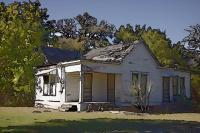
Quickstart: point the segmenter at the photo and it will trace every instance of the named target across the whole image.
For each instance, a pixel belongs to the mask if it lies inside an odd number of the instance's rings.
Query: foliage
[[[70,38],[60,38],[55,42],[54,43],[54,47],[61,48],[62,49],[66,49],[78,51],[85,51],[84,46],[84,41],[79,41],[79,39],[77,38],[74,39]]]
[[[171,40],[168,38],[167,38],[165,33],[160,31],[161,30],[153,29],[147,29],[142,35],[142,37],[144,40],[149,46],[152,51],[156,56],[161,63],[162,64],[165,66],[172,67],[185,67],[186,63],[185,59],[184,61],[183,59],[183,55],[171,44]]]
[[[32,2],[16,2],[6,5],[3,3],[0,4],[0,63],[1,67],[0,70],[0,96],[2,100],[0,104],[17,104],[21,105],[25,104],[27,105],[33,102],[34,96],[34,73],[33,68],[43,63],[43,57],[39,50],[40,46],[42,45],[44,36],[47,32],[44,27],[45,21],[48,17],[46,14],[47,10],[40,8],[40,4],[39,1]],[[8,100],[11,102],[2,103]]]
[[[115,33],[115,38],[114,42],[116,43],[120,43],[122,41],[126,43],[132,42],[137,40],[139,39],[139,35],[134,31],[132,26],[129,24],[127,24],[126,27],[123,25],[121,25],[117,31]]]
[[[198,24],[194,25],[188,27],[190,28],[185,30],[190,33],[189,34],[189,35],[184,38],[183,40],[184,42],[188,42],[189,47],[190,49],[194,49],[199,51],[200,49],[200,25]]]
[[[192,83],[192,88],[193,92],[192,93],[194,100],[195,100],[200,103],[200,74],[192,74],[192,75],[191,79],[192,77],[191,83],[192,81],[191,85]]]
[[[190,68],[190,69],[192,73],[192,84],[191,82],[193,94],[194,99],[200,103],[200,25],[198,24],[195,25],[189,26],[189,28],[185,30],[189,33],[185,38],[184,38],[182,42],[186,43],[188,46],[187,50],[186,52],[189,60],[188,61]]]
[[[134,83],[132,86],[131,91],[132,89],[132,94],[136,99],[135,106],[142,112],[147,112],[149,108],[150,96],[152,89],[152,84],[150,83],[147,90],[145,89],[144,91],[139,84],[140,83]]]
[[[56,37],[55,35],[56,33],[60,33],[62,37],[67,38],[65,39],[72,42],[72,47],[76,44],[78,43],[83,44],[83,48],[79,49],[80,50],[87,51],[93,48],[101,47],[109,45],[109,39],[111,39],[113,37],[115,29],[115,26],[111,24],[110,24],[104,20],[103,20],[98,23],[97,19],[89,14],[90,13],[85,12],[83,15],[79,15],[73,18],[59,20],[57,21],[53,20],[49,22],[51,26],[54,30],[52,30],[52,34]],[[75,39],[75,41],[71,41],[71,39]],[[76,47],[73,49],[77,50]],[[64,45],[63,48],[66,48]],[[62,47],[62,45],[59,46]]]

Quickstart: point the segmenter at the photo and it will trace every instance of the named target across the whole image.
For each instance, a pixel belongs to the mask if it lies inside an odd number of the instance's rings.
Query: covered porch
[[[89,104],[110,104],[114,105],[116,100],[116,88],[117,82],[116,82],[120,75],[121,74],[109,73],[96,72],[88,71],[79,71],[75,72],[65,72],[65,90],[66,88],[65,95],[65,105],[76,106],[78,111],[86,110],[87,109]]]

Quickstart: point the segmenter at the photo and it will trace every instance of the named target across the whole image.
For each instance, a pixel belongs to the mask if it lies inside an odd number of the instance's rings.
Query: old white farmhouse
[[[175,96],[181,95],[191,98],[190,85],[190,72],[182,71],[175,69],[162,67],[147,45],[142,41],[137,41],[131,44],[121,44],[109,46],[102,48],[93,49],[86,54],[80,57],[79,53],[67,52],[69,53],[62,52],[56,55],[56,51],[50,51],[54,48],[47,48],[46,53],[48,53],[47,61],[54,65],[48,65],[38,68],[35,75],[37,78],[36,93],[35,104],[42,104],[44,107],[57,109],[63,105],[72,105],[77,107],[78,111],[86,110],[88,104],[93,102],[106,103],[112,103],[116,106],[132,106],[136,100],[135,96],[133,94],[133,84],[137,82],[141,88],[148,92],[148,86],[151,86],[150,105],[161,105],[161,104],[174,101]]]

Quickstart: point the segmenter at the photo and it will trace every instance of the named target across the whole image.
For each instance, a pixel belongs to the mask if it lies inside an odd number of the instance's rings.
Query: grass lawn
[[[58,132],[56,133],[65,132],[152,132],[152,133],[156,132],[160,133],[165,132],[175,132],[186,133],[190,132],[195,133],[200,133],[200,114],[196,113],[190,113],[168,114],[160,114],[156,115],[146,114],[124,113],[123,112],[116,114],[108,112],[93,112],[89,113],[85,112],[59,112],[52,109],[50,113],[43,109],[40,109],[21,107],[14,108],[10,107],[0,107],[0,132],[31,132],[35,133],[39,132],[43,133],[44,132]],[[39,112],[32,113],[37,110]]]

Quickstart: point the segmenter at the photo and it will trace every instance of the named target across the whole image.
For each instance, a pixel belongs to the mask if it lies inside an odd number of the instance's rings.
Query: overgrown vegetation
[[[46,34],[45,23],[44,23],[48,16],[46,15],[47,10],[40,7],[39,1],[34,2],[16,2],[6,5],[4,3],[0,3],[0,67],[0,100],[0,105],[9,106],[31,106],[34,98],[34,72],[33,68],[43,63],[43,58],[42,54],[39,49],[43,43],[44,37]]]
[[[199,24],[195,24],[197,25],[190,26],[189,29],[186,29],[187,33],[188,31],[188,36],[186,36],[183,40],[183,42],[187,42],[185,43],[189,46],[188,47],[185,51],[187,54],[188,59],[189,57],[189,61],[190,69],[192,74],[191,78],[192,80],[192,84],[191,82],[192,87],[193,93],[192,93],[195,100],[199,103],[200,103],[200,26]]]
[[[93,48],[103,47],[108,45],[112,45],[112,38],[115,44],[130,42],[141,39],[145,41],[161,63],[165,66],[170,67],[176,67],[182,69],[186,69],[192,71],[192,82],[193,94],[197,101],[200,99],[200,79],[199,72],[200,74],[199,39],[199,25],[192,26],[188,29],[189,35],[181,41],[174,44],[171,41],[161,30],[139,25],[134,26],[134,27],[129,24],[125,25],[121,25],[118,29],[113,25],[104,20],[99,21],[88,13],[84,13],[72,18],[68,18],[56,21],[54,20],[48,20],[47,9],[42,8],[39,1],[33,2],[29,1],[27,2],[16,2],[6,5],[4,3],[0,3],[0,67],[0,105],[7,106],[31,106],[34,100],[34,67],[35,67],[44,63],[42,53],[40,49],[43,45],[49,44],[55,47],[64,49],[77,50],[84,53]],[[60,33],[59,38],[55,33]],[[183,43],[187,43],[188,47]]]
[[[139,112],[143,112],[143,113],[148,111],[149,110],[150,96],[152,89],[152,85],[150,84],[148,85],[147,90],[143,88],[137,83],[133,83],[131,90],[134,92],[132,92],[134,97],[135,97],[135,101],[134,106],[137,106],[135,107],[141,111]]]

